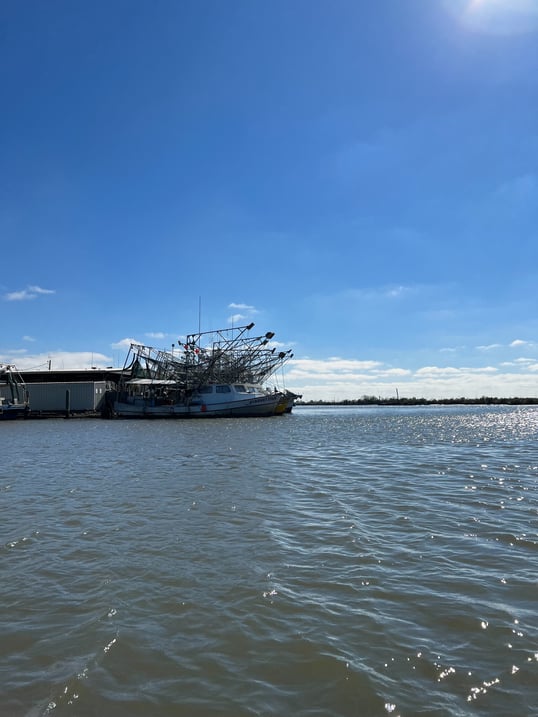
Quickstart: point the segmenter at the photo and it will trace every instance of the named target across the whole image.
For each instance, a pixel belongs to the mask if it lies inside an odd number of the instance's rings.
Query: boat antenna
[[[199,296],[199,303],[198,312],[199,316],[198,317],[198,332],[200,335],[201,331],[201,296]]]

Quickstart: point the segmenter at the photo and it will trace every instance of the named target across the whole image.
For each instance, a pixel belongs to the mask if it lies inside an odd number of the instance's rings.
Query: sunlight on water
[[[299,409],[284,418],[190,422],[29,421],[3,427],[0,441],[18,448],[7,452],[0,473],[3,634],[1,657],[5,714],[10,715],[222,715],[488,715],[529,714],[538,677],[538,630],[535,571],[530,570],[538,547],[537,460],[538,410],[531,408],[450,408],[424,409]]]

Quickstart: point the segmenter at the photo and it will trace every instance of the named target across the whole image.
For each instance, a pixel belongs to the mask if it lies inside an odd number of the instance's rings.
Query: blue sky
[[[200,326],[206,330],[256,321],[254,332],[274,331],[276,340],[295,354],[280,379],[307,399],[355,398],[366,395],[449,397],[538,396],[538,3],[533,0],[275,0],[122,1],[5,2],[0,9],[0,79],[3,110],[0,116],[0,235],[2,240],[0,362],[15,362],[20,368],[121,366],[130,340],[165,348]]]

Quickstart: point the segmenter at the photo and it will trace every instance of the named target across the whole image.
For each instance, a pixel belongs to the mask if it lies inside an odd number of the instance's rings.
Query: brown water
[[[266,419],[216,419],[204,421],[141,421],[57,420],[16,422],[0,424],[0,618],[0,717],[175,716],[403,716],[538,715],[538,448],[538,410],[534,408],[453,408],[296,409],[293,415]]]

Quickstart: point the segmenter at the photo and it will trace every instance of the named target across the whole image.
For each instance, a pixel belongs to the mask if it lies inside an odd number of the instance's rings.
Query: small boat
[[[191,391],[183,389],[173,380],[154,380],[146,378],[136,378],[124,383],[123,390],[118,392],[112,404],[112,415],[119,417],[148,418],[174,418],[191,417],[198,418],[221,417],[264,417],[274,415],[278,405],[282,400],[282,394],[269,392],[259,386],[251,384],[207,384]]]
[[[8,364],[0,364],[0,420],[24,418],[29,414],[29,400],[27,388],[19,372],[14,365]]]

